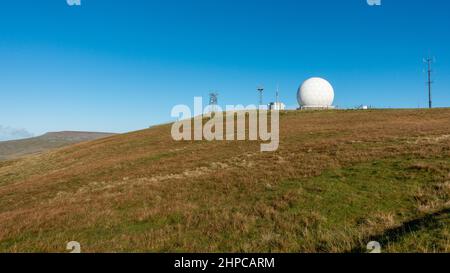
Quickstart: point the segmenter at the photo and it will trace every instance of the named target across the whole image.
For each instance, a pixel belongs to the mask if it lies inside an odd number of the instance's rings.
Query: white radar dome
[[[298,102],[301,107],[306,109],[311,108],[315,108],[322,109],[333,108],[332,104],[334,100],[334,90],[331,84],[326,80],[318,77],[314,77],[307,80],[299,87],[297,95]]]

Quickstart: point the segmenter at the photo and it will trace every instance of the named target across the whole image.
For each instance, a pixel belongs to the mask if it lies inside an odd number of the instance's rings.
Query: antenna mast
[[[428,82],[427,80],[428,88],[429,107],[430,109],[433,107],[432,100],[432,83],[433,85],[432,76],[432,64],[434,61],[435,60],[429,57],[423,60],[427,64],[427,68]]]
[[[259,86],[258,88],[257,86],[257,90],[259,93],[259,106],[262,106],[263,104],[263,96],[264,88],[263,86]]]
[[[212,108],[212,112],[215,112],[216,111],[216,107],[218,104],[218,98],[219,94],[216,92],[211,92],[209,95],[209,104]]]
[[[277,84],[276,95],[276,103],[278,106],[279,102],[279,84]]]

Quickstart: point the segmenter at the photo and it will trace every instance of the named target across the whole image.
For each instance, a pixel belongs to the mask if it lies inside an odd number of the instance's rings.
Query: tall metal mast
[[[432,76],[432,64],[434,61],[434,59],[429,57],[423,60],[427,64],[427,68],[428,82],[427,80],[428,88],[429,107],[430,109],[433,107],[432,100],[432,83],[433,85]]]
[[[279,84],[277,84],[276,95],[276,102],[278,108],[279,100]]]
[[[264,88],[263,86],[259,86],[258,88],[257,86],[257,90],[259,93],[259,106],[262,106],[263,104],[263,96]]]
[[[209,95],[209,104],[212,108],[212,112],[216,112],[216,107],[218,104],[218,98],[219,94],[216,92],[211,92]]]

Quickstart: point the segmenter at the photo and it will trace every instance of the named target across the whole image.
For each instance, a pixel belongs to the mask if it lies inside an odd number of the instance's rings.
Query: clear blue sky
[[[80,7],[68,6],[65,0],[4,0],[0,4],[0,126],[26,129],[36,135],[49,131],[73,130],[125,132],[172,120],[170,112],[175,103],[192,105],[194,96],[207,96],[211,90],[219,90],[219,104],[257,104],[256,86],[262,82],[266,87],[266,102],[273,100],[276,83],[280,84],[282,100],[291,107],[296,107],[296,91],[301,82],[311,76],[325,77],[334,85],[336,93],[335,106],[350,107],[365,104],[381,107],[425,107],[427,103],[423,57],[429,54],[436,56],[434,98],[436,106],[450,106],[450,2],[445,0],[383,0],[380,7],[367,6],[366,0],[111,0],[83,0]]]

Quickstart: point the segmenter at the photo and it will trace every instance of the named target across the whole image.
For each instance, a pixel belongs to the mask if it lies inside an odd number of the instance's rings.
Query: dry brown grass
[[[420,215],[437,211],[449,206],[449,179],[450,139],[450,109],[426,110],[335,111],[315,112],[286,112],[281,115],[280,149],[273,153],[259,153],[259,142],[176,142],[171,139],[169,124],[150,129],[111,137],[13,161],[0,162],[0,251],[14,252],[33,251],[61,252],[65,250],[65,243],[72,240],[81,241],[83,251],[191,251],[195,252],[214,251],[257,251],[334,252],[349,251],[360,246],[368,236],[375,235]],[[404,177],[392,170],[392,180],[405,181],[404,185],[386,184],[387,192],[378,192],[369,175],[364,176],[370,186],[349,183],[339,192],[322,180],[315,185],[311,179],[323,176],[327,170],[336,170],[335,178],[346,182],[352,175],[338,171],[379,161],[391,168],[395,159],[411,163],[395,167]],[[358,196],[372,192],[380,201],[380,205],[368,206]],[[389,202],[391,185],[400,205],[396,207]],[[343,207],[349,212],[341,215]]]

